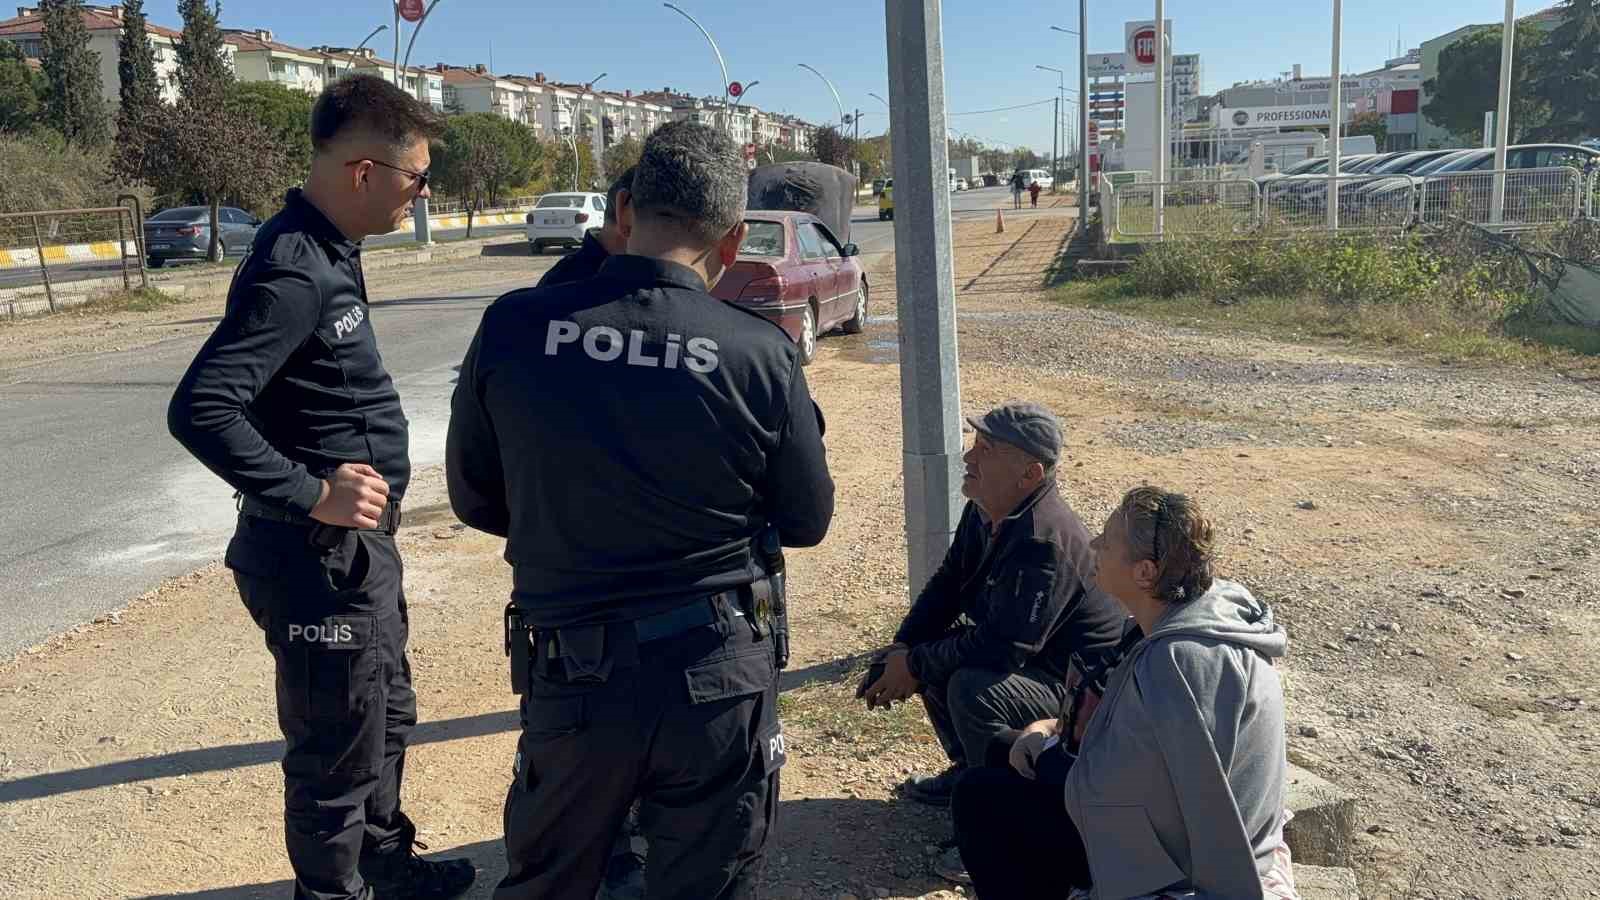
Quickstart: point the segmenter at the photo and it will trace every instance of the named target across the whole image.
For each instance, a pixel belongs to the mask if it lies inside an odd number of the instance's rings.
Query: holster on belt
[[[556,642],[565,678],[568,683],[601,683],[608,680],[614,666],[614,659],[606,651],[607,626],[603,624],[584,625],[557,629]]]

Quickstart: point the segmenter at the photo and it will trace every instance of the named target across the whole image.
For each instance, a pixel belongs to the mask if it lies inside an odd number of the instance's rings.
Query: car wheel
[[[815,357],[817,345],[817,315],[813,305],[809,304],[805,307],[802,322],[801,333],[797,344],[802,365],[809,365]]]
[[[541,246],[535,241],[529,241],[530,255],[539,255],[541,252]]]
[[[858,334],[863,331],[867,320],[868,288],[866,280],[862,278],[857,289],[853,316],[842,324],[841,329],[845,334]]]
[[[152,258],[147,259],[147,264],[149,268],[162,268],[165,264],[166,260],[163,258]]]

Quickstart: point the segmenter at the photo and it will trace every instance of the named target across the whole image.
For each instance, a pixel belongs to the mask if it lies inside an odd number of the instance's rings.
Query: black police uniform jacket
[[[1030,665],[1063,679],[1074,651],[1093,666],[1115,651],[1127,614],[1116,601],[1087,579],[1093,567],[1089,536],[1080,518],[1057,493],[1055,482],[1046,482],[1002,522],[997,533],[975,503],[968,502],[947,555],[916,600],[894,639],[911,647],[907,666],[921,682],[943,684],[959,667],[979,667],[1011,672]]]
[[[833,513],[833,484],[825,463],[821,416],[810,396],[796,347],[777,325],[709,295],[702,277],[687,267],[638,255],[608,257],[593,280],[507,293],[488,308],[464,360],[453,398],[446,450],[448,493],[457,516],[471,527],[508,538],[504,556],[513,568],[513,598],[532,625],[553,627],[632,619],[673,608],[697,597],[750,583],[764,574],[751,552],[751,539],[770,522],[786,546],[810,546],[822,541]]]
[[[541,278],[536,286],[541,288],[585,280],[595,276],[604,262],[609,256],[608,252],[595,236],[593,232],[587,232],[577,250],[561,258]]]
[[[348,239],[296,189],[288,192],[285,208],[259,229],[250,252],[235,272],[222,319],[181,380],[168,407],[168,429],[185,448],[234,489],[306,516],[321,498],[322,480],[343,463],[369,463],[389,484],[391,501],[401,499],[409,482],[408,424],[396,389],[377,349],[357,243]]]

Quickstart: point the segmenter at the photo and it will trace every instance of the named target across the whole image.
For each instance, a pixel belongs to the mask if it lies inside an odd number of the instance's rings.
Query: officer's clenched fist
[[[377,528],[388,502],[389,486],[376,470],[367,464],[346,463],[338,467],[323,483],[321,498],[310,514],[312,518],[330,525],[351,528]]]

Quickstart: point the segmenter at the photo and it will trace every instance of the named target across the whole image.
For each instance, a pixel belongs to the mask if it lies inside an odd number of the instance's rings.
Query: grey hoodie
[[[1273,851],[1280,841],[1286,774],[1283,701],[1279,676],[1271,661],[1284,655],[1288,640],[1267,606],[1238,584],[1219,580],[1199,599],[1168,609],[1149,636],[1134,646],[1112,675],[1104,697],[1092,717],[1066,784],[1066,807],[1084,839],[1096,900],[1120,900],[1167,889],[1194,890],[1200,897],[1238,899],[1263,897],[1260,877],[1270,869]]]

